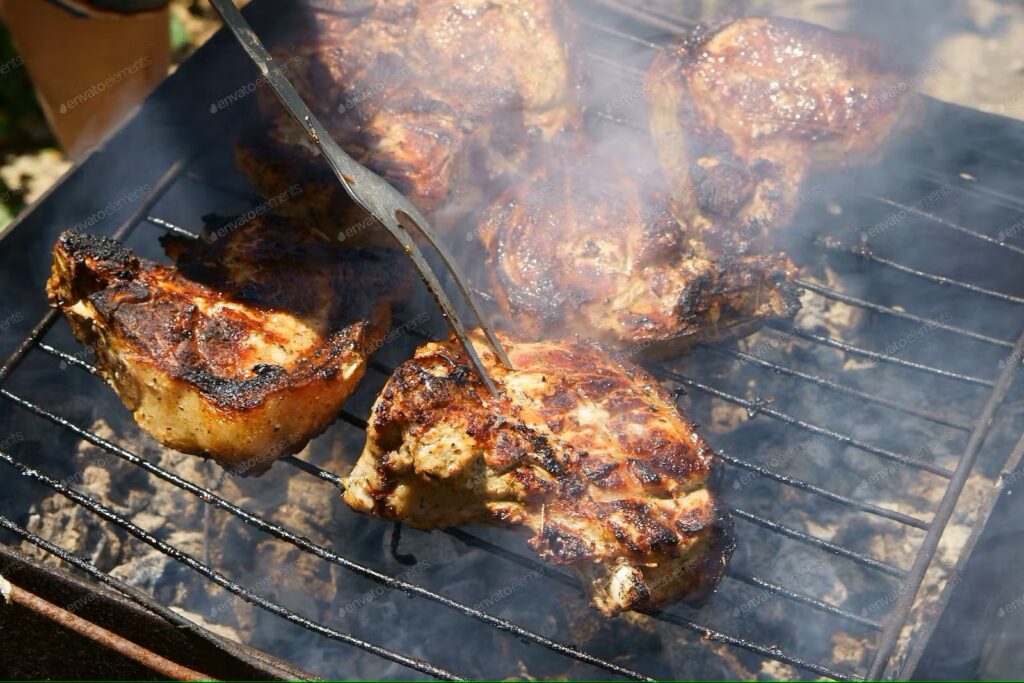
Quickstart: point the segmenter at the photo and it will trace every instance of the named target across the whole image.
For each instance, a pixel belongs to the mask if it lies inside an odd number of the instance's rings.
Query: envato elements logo
[[[872,487],[906,467],[909,461],[918,459],[924,454],[934,452],[938,447],[947,443],[953,439],[955,435],[954,431],[950,430],[939,435],[931,440],[923,447],[916,450],[908,457],[901,457],[897,460],[892,461],[887,467],[874,473],[863,481],[867,484]]]
[[[24,188],[11,188],[0,194],[0,203],[6,203],[19,197],[28,191]]]
[[[356,223],[348,226],[338,232],[337,239],[340,242],[358,235],[368,229],[381,224],[371,213]]]
[[[1001,618],[1013,613],[1024,607],[1024,596],[1023,594],[1010,602],[1006,603],[999,608],[996,615]]]
[[[679,72],[682,66],[682,62],[678,60],[669,68],[664,68],[660,74],[654,79],[644,78],[640,83],[631,89],[626,91],[613,101],[605,105],[604,109],[606,114],[611,114],[625,107],[634,101],[644,96],[651,90],[653,86],[658,85],[670,76]]]
[[[127,206],[132,204],[151,193],[153,187],[149,184],[145,184],[136,188],[130,192],[109,203],[104,207],[86,218],[72,226],[71,231],[77,233],[83,232],[87,229],[91,228],[103,220],[117,213]]]
[[[11,434],[5,438],[0,443],[0,450],[6,450],[24,441],[24,436],[22,432],[18,431]]]
[[[809,562],[802,565],[794,574],[781,584],[783,588],[788,588],[799,585],[803,578],[817,574],[820,570],[824,569],[828,564],[825,560],[818,560],[815,562]],[[764,589],[757,595],[738,606],[733,609],[732,614],[735,618],[746,615],[772,598],[774,594],[772,590]]]
[[[0,333],[4,333],[15,326],[24,321],[24,316],[20,311],[16,311],[0,321]]]
[[[254,593],[259,594],[266,588],[276,584],[298,569],[299,560],[295,560],[285,565],[270,575],[264,577],[249,587],[249,591]],[[233,595],[232,597],[225,600],[210,609],[209,614],[211,618],[215,617],[229,610],[243,598],[238,595]]]
[[[0,77],[5,76],[24,64],[23,58],[19,55],[15,55],[15,56],[0,64]]]
[[[877,109],[887,102],[894,100],[911,90],[919,83],[931,75],[947,72],[949,68],[939,60],[930,64],[906,80],[891,84],[878,95],[871,97],[861,105],[861,113],[867,113]]]
[[[868,617],[884,609],[908,593],[908,587],[906,583],[901,583],[898,587],[894,588],[878,599],[861,609],[860,616],[864,617]],[[945,585],[946,588],[957,585],[962,579],[962,575],[957,571],[951,571]]]
[[[97,349],[91,345],[85,345],[79,350],[69,356],[73,359],[84,363],[88,363],[87,358],[95,357]],[[72,360],[71,362],[65,359],[61,359],[59,363],[59,369],[62,371],[68,368],[70,365],[75,364]]]
[[[356,93],[347,96],[337,107],[337,112],[342,113],[354,109],[375,98],[390,88],[412,75],[411,70],[403,67],[379,80]]]
[[[1000,477],[1000,484],[1004,487],[1012,485],[1024,479],[1024,467],[1019,467],[1011,472],[1005,474]]]
[[[814,435],[793,446],[780,454],[774,455],[768,460],[767,464],[772,470],[777,470],[798,455],[807,454],[812,446],[820,442],[824,442],[827,438],[822,435]],[[764,476],[763,472],[755,471],[746,471],[732,483],[732,488],[738,490],[744,487],[750,483],[758,480]]]
[[[152,61],[150,55],[145,55],[99,82],[92,85],[86,90],[60,105],[59,112],[64,114],[106,91],[121,82],[149,66]]]
[[[1004,243],[1009,239],[1019,234],[1024,231],[1024,220],[1022,220],[1017,222],[1005,229],[1000,231],[997,236],[997,238],[1000,243]]]
[[[520,577],[496,591],[486,598],[472,606],[477,610],[485,611],[531,584],[544,573],[540,570],[534,570],[529,573]]]
[[[912,345],[926,338],[936,329],[950,324],[953,319],[951,312],[943,312],[934,319],[916,328],[908,334],[889,343],[880,354],[882,360],[891,360]],[[877,364],[880,359],[871,359],[870,364]]]
[[[285,190],[257,206],[248,210],[227,223],[221,226],[210,234],[208,239],[213,242],[223,238],[246,225],[257,217],[264,215],[302,193],[302,187],[298,184],[293,184]]]
[[[338,609],[338,616],[349,615],[365,607],[393,588],[385,583],[381,583],[365,593],[358,598],[347,603]],[[429,560],[421,560],[413,567],[407,571],[400,574],[395,578],[401,581],[409,582],[435,565],[435,561]]]
[[[416,331],[418,327],[429,321],[430,315],[425,312],[421,312],[414,317],[406,321],[399,326],[390,330],[377,342],[370,347],[372,353],[413,331]]]
[[[861,235],[861,240],[866,241],[876,237],[899,225],[911,215],[938,201],[955,190],[953,185],[948,183],[941,186],[914,204],[888,215],[885,219],[877,223]]]
[[[1014,352],[1000,360],[998,365],[1001,371],[1002,370],[1009,366],[1022,364],[1021,363],[1024,358],[1024,350]]]
[[[239,87],[238,89],[213,103],[209,106],[209,113],[214,114],[223,109],[252,94],[259,88],[266,84],[268,80],[267,76],[260,76],[259,78],[244,85]],[[281,70],[286,77],[290,75],[290,71],[305,60],[297,56],[286,61],[281,64]]]
[[[243,477],[260,468],[265,467],[277,457],[284,455],[289,447],[293,446],[292,439],[288,437],[283,437],[264,443],[259,454],[250,456],[243,460],[224,467],[216,478],[211,482],[210,489],[216,491],[222,486],[229,476]]]
[[[1024,91],[1021,91],[1011,99],[1006,101],[1000,105],[1000,111],[1004,114],[1009,113],[1022,103],[1024,103]]]

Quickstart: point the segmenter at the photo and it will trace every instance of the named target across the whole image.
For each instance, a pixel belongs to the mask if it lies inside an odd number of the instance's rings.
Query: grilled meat
[[[680,46],[659,54],[646,75],[645,89],[649,104],[650,126],[662,167],[671,187],[674,213],[693,235],[710,246],[727,251],[764,251],[770,243],[768,232],[794,217],[807,174],[815,170],[856,163],[875,156],[889,138],[913,118],[907,113],[914,107],[906,76],[893,66],[880,48],[853,36],[789,19],[744,18],[725,25],[696,32]]]
[[[503,195],[484,214],[478,231],[488,254],[486,264],[492,290],[509,322],[514,322],[516,330],[535,338],[567,331],[606,342],[637,356],[658,357],[680,352],[699,341],[717,341],[749,333],[768,319],[790,317],[800,307],[793,280],[797,269],[786,255],[706,256],[688,242],[663,197],[632,177],[621,164],[582,149],[560,154]]]
[[[545,560],[574,568],[591,591],[594,605],[607,616],[629,609],[651,609],[681,598],[699,599],[714,590],[732,551],[731,522],[712,489],[717,458],[655,379],[623,357],[605,353],[595,343],[569,340],[530,342],[500,335],[516,370],[505,369],[485,347],[477,330],[472,337],[501,393],[494,399],[472,371],[457,340],[428,343],[395,370],[372,410],[365,450],[346,481],[345,501],[358,511],[428,529],[470,523],[491,523],[527,527],[533,534],[528,544]]]
[[[570,52],[572,26],[563,0],[402,0],[362,3],[363,11],[353,12],[344,1],[336,12],[314,12],[297,31],[297,40],[275,49],[301,94],[343,148],[391,182],[441,227],[450,225],[474,203],[488,182],[522,163],[532,148],[580,122],[576,59]],[[317,156],[300,129],[267,92],[260,96],[275,139],[269,144],[243,144],[238,153],[243,171],[265,196],[274,196],[301,177],[303,186],[313,183],[313,191],[284,210],[325,215],[339,189],[321,170],[304,171]]]
[[[172,240],[169,248],[182,267],[169,267],[141,259],[115,240],[67,231],[55,245],[53,271],[46,287],[52,302],[64,312],[76,337],[96,351],[98,367],[143,428],[166,446],[185,452],[210,456],[241,473],[262,472],[275,458],[297,451],[329,425],[364,373],[366,360],[389,329],[391,301],[409,280],[398,256],[385,252],[340,252],[313,231],[301,231],[269,215],[242,225],[221,221],[205,242]]]

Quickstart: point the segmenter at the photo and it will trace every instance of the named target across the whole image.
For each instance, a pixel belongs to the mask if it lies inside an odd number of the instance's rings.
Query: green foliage
[[[185,51],[190,47],[192,40],[183,22],[171,11],[169,24],[170,36],[170,43],[172,54],[179,54]]]

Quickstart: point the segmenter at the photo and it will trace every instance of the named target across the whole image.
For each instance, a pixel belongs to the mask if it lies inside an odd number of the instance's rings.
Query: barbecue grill
[[[345,510],[339,528],[352,534],[317,538],[277,521],[273,504],[260,508],[222,496],[211,484],[145,455],[158,449],[138,434],[99,433],[94,423],[124,410],[43,296],[52,242],[69,225],[124,240],[141,255],[155,255],[162,232],[194,237],[202,214],[242,207],[266,210],[234,173],[229,142],[239,131],[258,124],[250,84],[258,82],[237,45],[222,31],[179,69],[101,149],[74,170],[3,238],[1,315],[10,321],[0,343],[2,493],[0,523],[10,540],[36,549],[136,598],[98,557],[78,557],[26,527],[53,511],[37,502],[55,492],[117,532],[157,551],[205,582],[291,625],[273,653],[290,660],[294,643],[334,642],[369,653],[352,664],[367,677],[416,673],[443,679],[513,676],[494,662],[582,677],[803,676],[850,680],[910,676],[1003,489],[1016,481],[1024,446],[1014,381],[1024,353],[1024,290],[1016,276],[1024,249],[1024,202],[1013,196],[1011,182],[1024,160],[1024,126],[1011,120],[928,100],[919,129],[875,166],[811,188],[785,247],[800,267],[805,309],[795,323],[775,325],[738,344],[698,348],[692,356],[649,366],[670,387],[728,464],[722,488],[737,523],[738,552],[716,596],[704,607],[679,606],[611,625],[587,610],[575,578],[528,555],[500,531],[472,529],[405,533]],[[345,610],[301,609],[267,585],[230,578],[231,570],[174,543],[175,524],[153,529],[123,504],[84,493],[70,456],[87,444],[105,467],[127,467],[124,497],[143,480],[198,500],[205,520],[217,511],[276,546],[318,563],[318,574],[302,580],[353,584],[395,620],[376,630]],[[617,84],[610,100],[590,104],[591,125],[607,132],[643,128],[641,71],[656,49],[688,29],[682,19],[622,0],[577,5],[589,40],[591,70]],[[325,440],[358,445],[369,401],[392,369],[420,341],[443,332],[440,316],[421,313],[430,303],[410,304],[409,320],[375,360],[362,389]],[[336,498],[340,472],[301,454],[282,459],[264,478],[284,483],[308,479]],[[591,626],[566,632],[535,607],[554,604],[556,595]],[[257,0],[245,12],[260,36],[274,36],[274,4]],[[450,578],[454,571],[503,578],[496,593],[476,593]],[[663,643],[683,643],[704,655],[682,668]],[[440,543],[457,550],[420,572],[424,549]],[[433,621],[461,629],[456,633],[409,633],[406,625]],[[502,643],[491,661],[460,642]],[[232,92],[243,93],[226,107],[211,106]],[[383,565],[374,551],[391,543]],[[351,677],[353,668],[319,673]],[[518,600],[534,611],[513,609]]]

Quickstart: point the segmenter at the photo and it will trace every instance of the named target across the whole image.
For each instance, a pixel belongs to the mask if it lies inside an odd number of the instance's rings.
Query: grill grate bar
[[[776,647],[763,645],[744,639],[719,632],[685,618],[663,611],[654,611],[643,613],[657,620],[694,631],[706,639],[714,640],[758,654],[793,666],[838,680],[858,680],[856,677],[838,672],[828,666],[811,662],[788,654]],[[570,576],[552,569],[535,560],[507,550],[466,532],[456,529],[444,531],[470,546],[487,550],[501,556],[513,563],[540,573],[546,577],[571,588],[581,589],[579,583]],[[863,618],[800,594],[794,593],[804,604],[815,607],[819,604],[827,608],[827,612],[859,621]],[[764,589],[771,591],[775,585],[768,582],[763,582]],[[726,575],[741,580],[730,572]],[[779,594],[788,597],[784,592]]]
[[[38,348],[59,359],[64,363],[77,367],[86,371],[95,376],[103,378],[99,368],[83,360],[66,352],[60,350],[46,343],[40,342]]]
[[[744,363],[755,364],[774,373],[788,375],[823,387],[835,392],[856,397],[867,402],[874,403],[911,415],[968,432],[972,429],[972,424],[955,417],[926,410],[904,404],[897,401],[865,392],[824,377],[817,376],[762,359],[748,353],[729,347],[703,346],[711,352],[737,359]]]
[[[813,494],[851,508],[884,518],[918,529],[925,530],[929,529],[929,523],[918,518],[848,497],[774,471],[770,469],[735,457],[721,451],[716,451],[717,455],[724,461],[736,467]]]
[[[5,451],[0,450],[0,460],[26,478],[40,483],[130,534],[134,537],[191,569],[247,602],[276,615],[292,623],[328,638],[348,644],[409,668],[442,680],[466,680],[453,673],[415,658],[410,657],[320,624],[246,589],[185,552],[160,540],[145,530],[117,514],[101,503],[18,461]]]
[[[883,624],[825,602],[794,591],[782,586],[739,571],[729,570],[726,576],[751,586],[764,590],[787,599],[842,618],[850,620],[877,631],[883,630]]]
[[[938,185],[947,185],[963,194],[979,196],[987,203],[1004,207],[1024,214],[1024,203],[1021,199],[984,185],[974,180],[970,181],[959,175],[946,177],[930,168],[914,165],[914,170],[919,172],[929,180]],[[987,151],[985,155],[998,156]]]
[[[860,677],[852,674],[839,672],[829,667],[818,664],[789,655],[776,646],[766,646],[741,638],[729,635],[700,625],[679,615],[662,612],[655,612],[650,615],[667,623],[674,624],[691,630],[702,635],[703,639],[722,643],[747,650],[756,654],[774,659],[783,663],[813,672],[836,680],[844,681],[864,680]]]
[[[772,646],[765,646],[711,630],[690,621],[684,618],[673,615],[662,614],[652,615],[666,622],[680,625],[703,635],[707,639],[725,643],[732,646],[740,647],[752,652],[811,671],[838,679],[843,680],[855,679],[854,675],[837,672],[827,666],[804,661],[783,652],[776,647]],[[56,312],[51,310],[43,318],[32,331],[30,335],[0,369],[0,385],[10,375],[31,349],[33,345],[38,345],[40,349],[68,363],[85,370],[94,374],[98,374],[98,370],[94,367],[76,357],[72,356],[39,341],[50,327],[57,316]],[[755,577],[746,577],[730,570],[729,576],[734,579],[740,581],[753,585],[795,601],[800,602],[817,609],[822,609],[833,614],[857,621],[870,628],[877,630],[882,626],[879,623],[847,612],[828,604],[789,590],[784,587],[764,581]],[[806,333],[798,334],[794,327],[793,335],[819,343],[823,343],[853,353],[859,353],[863,355],[873,354],[877,360],[888,362],[924,371],[973,384],[992,387],[997,387],[997,382],[958,374],[914,363],[910,363],[858,348],[840,341],[839,342],[825,338],[817,338],[814,334]],[[660,17],[646,10],[636,7],[631,3],[623,3],[612,0],[596,0],[602,5],[609,8],[613,8],[617,6],[619,10],[627,13],[636,18],[646,21],[652,25],[657,25],[652,23],[651,19],[660,19],[663,23],[659,28],[666,28],[670,30],[679,31],[682,27],[674,26],[667,15]],[[757,516],[743,511],[738,511],[734,510],[734,513],[750,522],[764,527],[768,524],[777,527],[767,526],[766,528],[802,541],[806,538],[817,542],[815,545],[831,550],[828,546],[833,546],[829,542],[814,538],[793,529],[788,528]],[[314,465],[305,462],[293,456],[289,456],[283,460],[305,472],[337,486],[341,486],[341,479],[336,475],[322,470]],[[62,482],[56,482],[49,480],[59,486],[65,487],[66,491],[55,488],[54,489],[74,502],[85,507],[93,512],[110,521],[99,509],[94,509],[74,496],[77,496],[85,501],[90,501],[99,508],[101,508],[116,518],[116,514],[103,507],[102,503],[95,501],[72,489],[68,489]],[[903,268],[905,272],[927,278],[934,282],[956,286],[961,286],[965,288],[975,287],[975,291],[991,295],[998,295],[1001,293],[991,292],[967,283],[960,283],[956,281],[944,281],[937,279],[942,277],[916,271],[905,266],[900,266],[896,263],[895,266]],[[31,478],[46,484],[46,476],[19,463],[5,453],[0,450],[0,454],[5,460],[6,464],[13,466],[19,470],[23,476]],[[195,234],[154,217],[146,216],[146,220],[165,229],[195,238]],[[454,677],[454,674],[413,659],[397,654],[396,656],[405,658],[408,661],[430,667],[430,671],[426,671],[422,669],[416,669],[432,675],[441,675],[441,677]],[[580,585],[571,577],[567,576],[563,573],[545,567],[546,570],[545,575],[557,581],[561,581],[566,580],[578,589]],[[345,421],[354,426],[365,429],[367,423],[363,419],[349,413],[343,413],[341,417]],[[860,503],[833,493],[814,487],[805,489],[819,495],[824,495],[825,497],[834,496],[833,500],[846,504],[843,500],[836,500],[836,498],[855,503]],[[796,480],[792,480],[784,475],[764,470],[765,475],[783,483],[795,482],[797,484],[810,487],[812,485]],[[839,391],[848,390],[851,392],[859,391],[848,387],[843,387],[837,384],[835,389],[820,382],[830,382],[830,380],[815,377],[812,375],[806,375],[809,381],[814,381],[833,390]],[[1002,245],[997,241],[993,239],[964,227],[953,224],[950,226],[965,231],[973,236]],[[965,454],[965,459],[970,452],[975,439],[974,438],[983,427],[987,428],[984,424],[987,420],[984,414],[977,424],[978,426]],[[646,42],[641,39],[621,33],[618,37],[651,47],[658,48],[659,46],[655,44]],[[168,546],[185,557],[191,559],[202,567],[218,576],[222,576],[213,568],[203,565],[178,549]],[[765,412],[763,405],[756,401],[753,406],[747,405],[747,409],[753,414],[757,412]],[[472,536],[458,530],[450,530],[445,532],[455,537],[472,538]],[[127,222],[123,225],[125,229],[123,234],[127,234],[134,226],[137,223],[138,217]],[[948,497],[952,495],[954,503],[958,492],[952,492],[954,485],[952,482],[943,500],[944,504]],[[755,467],[760,467],[737,459],[725,458],[727,461],[734,460],[731,464],[735,466],[742,467],[741,463]],[[10,400],[23,401],[5,390],[0,390],[0,394]],[[893,567],[879,563],[888,567],[890,571],[899,572],[893,576],[901,575],[907,577],[911,576],[908,573]],[[166,553],[180,562],[187,564],[193,569],[202,573],[201,571],[194,566],[174,555]],[[805,374],[798,371],[784,368],[783,372],[787,371],[795,377],[800,377]],[[509,551],[503,551],[504,556],[509,556],[520,557],[521,561],[530,561]],[[146,531],[134,526],[130,521],[122,520],[125,525],[130,525],[144,534],[149,534]],[[919,526],[916,528],[927,528],[927,523],[908,516],[908,520],[912,520],[918,524],[926,524],[924,527]],[[206,182],[200,177],[186,174],[189,179],[199,182]],[[84,439],[90,440],[87,435],[100,439],[100,437],[93,435],[89,432],[86,432],[82,435]],[[371,643],[366,643],[371,647],[377,648],[383,652],[392,652],[378,646],[376,646]],[[0,525],[7,529],[6,518],[0,517]],[[964,467],[963,458],[957,467],[957,475]],[[883,653],[880,651],[876,653],[876,661],[883,658]],[[607,33],[615,34],[599,26],[591,26]],[[161,191],[152,193],[153,201],[163,192]],[[330,630],[328,627],[311,622],[314,626],[318,626],[323,629]],[[981,444],[984,439],[983,435],[977,444],[977,449],[980,450]],[[103,577],[107,576],[97,569],[93,568],[96,573]],[[975,427],[974,423],[973,424],[961,425],[960,428],[969,427]],[[286,611],[286,608],[268,602],[269,604]],[[346,636],[355,640],[359,640],[354,637],[346,634],[338,634],[341,636]],[[993,340],[1000,344],[1010,344],[1001,340]],[[971,188],[957,188],[969,193]],[[199,494],[196,493],[208,503],[212,502]],[[1014,250],[1024,253],[1024,249],[1015,248]],[[143,541],[153,545],[151,542],[142,537]],[[135,534],[129,527],[124,526],[131,533]],[[871,558],[865,558],[870,561],[879,562]],[[246,199],[252,199],[252,195],[247,195]],[[617,120],[610,116],[604,117],[613,120]],[[244,193],[238,192],[238,196],[242,197]],[[966,468],[968,471],[972,468],[968,464]],[[1024,301],[1018,297],[1017,303]],[[120,448],[110,443],[109,445],[115,448]],[[305,619],[299,615],[296,615],[298,619]],[[55,546],[50,546],[59,551],[60,549]],[[14,533],[21,535],[15,528]],[[240,512],[246,512],[240,508],[237,508]],[[480,543],[488,543],[485,541],[479,540]],[[36,537],[38,541],[46,542]],[[404,661],[398,661],[408,666]],[[264,600],[257,595],[254,597]],[[928,213],[924,217],[931,217]],[[987,421],[991,422],[991,415]],[[177,476],[167,473],[171,477]],[[161,542],[156,539],[152,539],[159,543]],[[114,581],[114,579],[107,577],[109,580]],[[141,462],[137,464],[144,467]],[[97,577],[102,582],[103,578]],[[120,236],[116,232],[114,236]],[[881,511],[885,508],[877,508]],[[855,553],[859,557],[865,557]],[[920,561],[920,555],[916,558]],[[216,583],[216,580],[208,577]],[[129,454],[128,450],[123,453]],[[929,537],[931,534],[931,530],[929,530]],[[24,539],[33,542],[31,539]],[[52,553],[59,556],[61,556],[57,553]],[[599,117],[602,112],[598,112]],[[906,460],[901,461],[906,464]],[[204,490],[196,487],[200,491]],[[927,560],[925,567],[927,570]],[[885,571],[885,569],[880,569],[880,571]],[[910,601],[914,597],[910,596]],[[120,234],[121,229],[117,230]],[[385,370],[387,373],[391,370]],[[986,414],[990,411],[986,410]],[[885,511],[890,513],[893,511]],[[120,526],[117,522],[113,522]],[[845,550],[840,547],[840,550]],[[59,420],[63,418],[56,418]],[[30,532],[25,531],[26,534]],[[871,512],[871,510],[865,510]],[[887,652],[885,656],[887,658]]]
[[[185,629],[199,629],[196,624],[163,605],[144,592],[99,569],[89,561],[73,554],[60,546],[55,545],[18,525],[4,516],[0,514],[0,526],[20,538],[88,574],[93,578],[117,591],[146,609],[155,613],[173,625]]]
[[[662,46],[658,44],[638,37],[611,27],[587,20],[580,19],[576,22],[580,25],[614,37],[655,51],[660,50]]]
[[[801,287],[826,298],[852,306],[861,308],[922,324],[931,328],[939,329],[1007,349],[1013,348],[1013,342],[1000,339],[962,328],[932,320],[888,306],[879,304],[836,292],[829,289],[803,279],[798,278],[794,281]]]
[[[242,189],[227,184],[212,181],[201,173],[193,170],[187,170],[183,177],[188,180],[198,185],[206,187],[214,187],[219,191],[256,206],[265,202],[264,198],[254,191]]]
[[[588,51],[587,56],[595,61],[600,63],[603,68],[610,70],[617,71],[639,80],[643,78],[644,73],[640,70],[625,64],[620,63],[613,58],[594,51]]]
[[[949,484],[936,510],[933,522],[915,558],[908,576],[902,586],[892,618],[887,625],[867,676],[872,679],[880,678],[898,641],[903,626],[915,601],[917,593],[934,556],[942,536],[994,421],[996,412],[1008,394],[1020,366],[1018,362],[1008,363],[1004,366],[977,422],[977,426],[972,434],[958,463],[954,477]],[[1012,356],[1019,359],[1024,351],[1024,330],[1022,330],[1013,348]]]
[[[57,320],[59,313],[56,309],[49,309],[34,326],[26,337],[6,360],[0,371],[0,387],[4,383],[28,353]]]
[[[648,24],[675,33],[679,33],[687,30],[695,26],[694,22],[665,13],[660,13],[651,8],[641,8],[618,2],[617,0],[591,0],[593,3],[620,13]]]
[[[806,237],[828,251],[850,254],[869,261],[921,278],[940,284],[960,288],[978,294],[1017,304],[1024,304],[1024,297],[1017,296],[989,289],[948,277],[916,269],[876,254],[867,243],[855,245],[844,244],[832,239],[809,236]]]
[[[761,399],[749,400],[707,385],[662,367],[660,372],[669,379],[712,395],[744,408],[753,416],[762,414],[784,423],[839,442],[857,449],[900,464],[916,468],[947,479],[952,477],[953,471],[949,469],[909,455],[898,453],[863,442],[848,435],[821,427],[807,422],[771,408]]]
[[[1024,255],[1024,248],[1003,242],[995,238],[923,210],[897,202],[887,198],[870,194],[863,195],[872,200],[923,218],[929,221],[998,247]]]
[[[800,542],[826,551],[835,555],[840,556],[877,571],[898,578],[905,578],[906,571],[865,554],[847,548],[795,529],[766,518],[735,507],[730,507],[730,511],[734,516]]]
[[[792,324],[769,322],[768,327],[784,335],[796,337],[822,345],[832,347],[848,353],[880,362],[884,362],[975,385],[989,387],[994,387],[993,381],[950,371],[898,358],[894,356],[861,348],[851,344],[812,333],[801,329]]]
[[[376,572],[371,569],[362,567],[321,547],[304,540],[277,526],[232,504],[210,492],[187,481],[99,437],[13,394],[6,390],[0,389],[0,395],[31,411],[37,415],[69,429],[84,439],[125,460],[139,466],[162,479],[171,483],[198,496],[205,502],[228,512],[250,524],[322,558],[350,569],[355,572],[404,591],[425,597],[468,614],[465,610],[473,609],[427,590],[415,584],[411,584]],[[489,619],[482,619],[494,627],[520,637],[529,639],[540,644],[544,644],[559,653],[621,674],[639,680],[651,680],[644,676],[625,668],[550,641],[544,643],[547,639],[485,613],[469,614],[478,618],[489,617]],[[721,642],[738,646],[762,654],[768,654],[782,662],[802,667],[807,670],[826,675],[832,675],[829,668],[788,655],[774,648],[760,645],[732,636],[719,633]],[[308,463],[300,464],[302,461],[294,457],[290,457],[285,460],[305,471],[337,485],[341,485],[340,477],[327,473],[316,472],[316,466]],[[831,550],[837,554],[855,559],[859,558],[870,566],[877,562],[870,558],[864,558],[858,554],[814,538],[813,545]],[[18,463],[0,450],[0,459],[8,460],[10,464],[18,469],[28,476],[43,477],[39,480],[46,484],[46,476],[38,473],[34,475],[26,473],[28,469]],[[681,620],[679,624],[701,633],[715,633],[704,627],[687,620]],[[784,534],[798,539],[803,537],[810,538],[800,532],[778,525]],[[820,602],[806,596],[802,596],[799,601],[813,606]],[[67,495],[76,502],[82,503],[72,495],[78,493],[73,491],[65,492],[55,488],[62,494]],[[826,604],[821,603],[827,610],[841,615],[842,611]],[[839,680],[845,679],[845,675],[837,674]],[[294,623],[301,623],[295,619],[289,618]],[[747,515],[752,519],[760,519],[752,515]],[[176,559],[180,559],[175,555],[167,553]],[[135,534],[130,528],[124,527],[130,532]],[[766,582],[762,582],[767,586],[773,585]],[[507,626],[498,624],[503,621]],[[162,548],[154,546],[163,552]],[[286,612],[286,608],[279,608]],[[304,619],[297,615],[297,619]],[[126,520],[121,520],[130,525]],[[211,579],[219,584],[216,579]],[[81,366],[80,362],[75,364]],[[400,657],[404,655],[395,655]]]
[[[502,557],[528,569],[544,573],[546,577],[563,585],[583,593],[580,583],[569,575],[535,559],[529,558],[491,543],[458,528],[441,529],[439,530],[467,545]],[[881,631],[882,625],[857,614],[797,592],[785,588],[751,575],[728,569],[725,574],[734,579],[792,600]],[[343,490],[345,486],[340,476],[294,456],[290,456],[281,460],[306,473],[329,482]]]
[[[786,484],[815,494],[842,504],[920,529],[928,529],[928,523],[910,516],[849,498],[826,490],[809,483],[780,474],[759,466],[720,452],[720,455],[725,462]],[[321,479],[342,490],[344,486],[341,477],[326,470],[294,456],[288,456],[281,460],[311,475]],[[48,353],[67,362],[99,376],[99,372],[97,368],[79,359],[46,344],[40,344],[40,348]],[[87,439],[87,434],[100,442],[95,444],[105,448],[104,443],[115,448],[117,447],[82,429],[71,425],[75,432]],[[793,538],[804,539],[800,532],[779,525],[779,528],[769,527],[773,530]],[[366,422],[360,418],[348,413],[348,423],[365,430]],[[842,547],[838,554],[861,560],[864,556]],[[16,401],[27,408],[32,404],[1,390],[1,394]],[[53,421],[58,421],[63,419],[40,410],[39,415]],[[797,599],[806,604],[812,604],[815,599],[804,596]],[[820,603],[830,611],[839,609],[824,603]],[[750,580],[762,583],[767,584],[764,580],[750,576]],[[757,518],[759,524],[766,521],[761,518]],[[891,566],[888,571],[900,571]],[[852,613],[848,618],[857,618]],[[153,469],[161,469],[154,465]],[[139,459],[141,464],[146,461]]]
[[[276,524],[236,506],[215,494],[152,463],[131,452],[116,445],[4,389],[0,389],[0,395],[38,416],[67,429],[92,444],[198,497],[205,503],[226,511],[245,523],[318,557],[381,584],[437,603],[483,622],[499,630],[543,646],[557,653],[629,678],[640,680],[651,680],[644,675],[556,642],[509,622],[412,583],[392,577],[350,560],[291,532]]]
[[[895,576],[903,575],[903,571],[874,559],[830,543],[744,511],[739,511],[738,516],[760,526],[802,542],[808,543],[838,555],[843,556],[865,565]],[[85,362],[75,357],[60,351],[47,344],[39,344],[41,349],[62,360],[94,374],[98,373],[97,369]],[[146,220],[154,225],[181,235],[196,238],[196,233],[180,227],[162,219],[151,216],[146,216]],[[340,479],[335,475],[326,476],[314,466],[302,463],[298,458],[287,458],[292,464],[335,485],[340,485]],[[793,593],[793,599],[811,606],[828,611],[837,610],[837,614],[843,615],[843,611],[839,609],[806,596]],[[359,428],[365,429],[366,425],[365,420],[349,413],[344,413],[341,418]],[[787,591],[784,588],[754,577],[749,578],[766,589],[778,588],[782,591]],[[845,497],[822,490],[820,494],[842,503]],[[375,361],[372,361],[381,372],[389,373],[393,370]],[[812,665],[808,670],[819,672],[828,671],[827,667],[819,671],[818,665]],[[687,623],[688,627],[704,632],[707,629]],[[909,517],[908,522],[913,520],[912,527],[924,523]],[[782,474],[772,478],[789,483]],[[819,493],[812,485],[806,484],[807,490]],[[757,645],[765,651],[761,654],[773,652],[773,648],[765,648]],[[739,467],[739,459],[726,458]],[[736,639],[736,645],[743,646],[741,639]],[[733,637],[721,634],[724,638],[733,639]],[[857,620],[857,615],[850,615],[850,618]],[[785,597],[792,597],[783,592],[779,592]],[[5,390],[2,394],[9,394]],[[749,410],[752,406],[747,406]]]
[[[199,239],[200,235],[193,231],[187,229],[155,216],[148,215],[144,218],[147,222],[164,229],[179,236],[191,239]]]
[[[341,410],[340,415],[341,419],[351,425],[363,431],[366,431],[368,424],[366,420],[355,415],[346,410]]]

